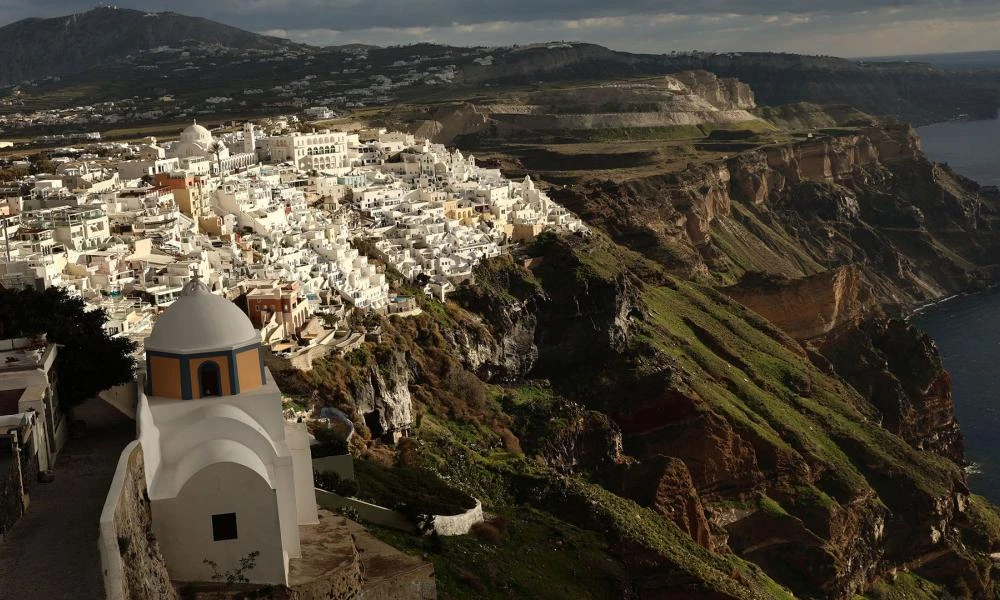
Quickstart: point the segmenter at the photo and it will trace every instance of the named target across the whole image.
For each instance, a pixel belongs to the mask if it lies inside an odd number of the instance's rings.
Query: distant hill
[[[975,71],[950,70],[919,62],[866,62],[833,57],[759,52],[735,53],[703,53],[658,55],[618,52],[590,43],[538,45],[495,54],[492,65],[464,69],[464,81],[469,84],[500,86],[655,75],[691,70],[709,71],[720,77],[735,78],[749,85],[755,92],[758,104],[771,106],[801,102],[820,104],[850,105],[870,114],[895,116],[920,124],[950,119],[961,115],[985,119],[995,118],[1000,101],[1000,69],[983,69]]]
[[[1000,69],[1000,50],[951,53],[871,57],[862,59],[866,61],[881,62],[889,62],[926,63],[942,69],[966,70],[971,69]]]
[[[951,56],[938,64],[978,64],[978,68],[958,70],[898,58],[888,62],[778,53],[706,53],[634,54],[585,43],[546,43],[495,48],[460,48],[428,43],[386,47],[357,44],[334,47],[317,47],[253,33],[201,18],[114,8],[97,8],[81,14],[49,19],[28,19],[0,28],[0,85],[28,83],[7,89],[7,104],[0,90],[0,112],[60,108],[128,98],[138,99],[135,112],[172,110],[175,114],[288,110],[293,96],[300,102],[323,104],[336,97],[345,106],[453,101],[492,102],[509,92],[546,89],[561,83],[588,84],[701,70],[750,85],[760,106],[805,103],[853,107],[871,115],[899,117],[918,125],[958,118],[995,118],[1000,101],[1000,68],[991,68],[990,55]],[[141,100],[171,96],[177,101],[167,107]],[[206,98],[229,98],[224,105],[206,105]],[[372,88],[379,75],[392,85]],[[363,100],[351,93],[367,89]]]
[[[84,13],[48,19],[32,18],[22,20],[0,28],[0,83],[9,83],[52,75],[61,75],[116,61],[132,53],[164,46],[180,46],[183,42],[218,45],[230,48],[248,50],[265,50],[299,46],[289,40],[260,35],[205,19],[168,12],[156,13],[120,8],[98,7]]]

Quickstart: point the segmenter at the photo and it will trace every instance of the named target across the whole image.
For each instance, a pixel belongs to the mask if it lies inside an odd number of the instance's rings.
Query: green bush
[[[319,488],[339,495],[345,497],[357,497],[359,490],[359,484],[354,480],[341,478],[340,475],[332,471],[324,471],[322,472],[314,471],[314,485]]]
[[[345,455],[349,453],[348,443],[339,432],[330,427],[322,427],[313,432],[318,443],[310,446],[310,450],[312,458],[320,458],[330,456],[336,456]]]

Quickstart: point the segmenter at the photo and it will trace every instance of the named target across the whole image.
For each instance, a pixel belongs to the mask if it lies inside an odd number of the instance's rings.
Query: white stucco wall
[[[118,541],[118,534],[115,524],[115,511],[126,481],[129,458],[140,448],[138,440],[129,443],[122,452],[101,514],[99,526],[99,547],[106,598],[110,600],[121,600],[125,598],[124,581],[124,569]]]
[[[178,581],[211,581],[212,569],[202,562],[206,559],[215,560],[221,572],[234,568],[243,557],[254,551],[260,551],[256,568],[246,574],[250,581],[257,583],[282,584],[286,582],[285,557],[282,551],[278,504],[275,490],[254,470],[237,464],[224,462],[213,464],[200,470],[188,480],[176,498],[152,501],[154,531],[172,579]],[[238,536],[236,540],[213,541],[212,514],[236,513]]]
[[[355,498],[347,498],[334,493],[316,488],[315,493],[317,502],[323,508],[335,512],[342,507],[348,507],[356,511],[362,520],[379,525],[410,532],[415,531],[415,524],[404,515],[394,510],[359,500]]]
[[[322,473],[327,471],[336,473],[343,479],[356,480],[353,462],[353,457],[348,454],[343,455],[322,457],[312,460],[313,469],[318,472]]]
[[[434,529],[439,535],[444,536],[464,535],[468,533],[472,526],[476,524],[484,521],[481,502],[477,498],[475,507],[460,515],[448,516],[438,515],[434,517]]]
[[[285,440],[292,457],[296,506],[296,516],[298,524],[315,524],[319,522],[314,490],[313,467],[309,444],[309,435],[305,423],[286,423]]]

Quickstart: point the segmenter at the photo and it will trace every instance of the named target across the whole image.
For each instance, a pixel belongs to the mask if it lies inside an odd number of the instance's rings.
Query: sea
[[[956,297],[928,308],[914,318],[914,322],[933,337],[942,355],[945,367],[952,376],[954,409],[965,438],[969,477],[971,490],[1000,505],[1000,288],[989,292]],[[918,128],[927,156],[939,162],[947,162],[953,170],[985,185],[1000,185],[1000,120],[989,121],[949,122]]]

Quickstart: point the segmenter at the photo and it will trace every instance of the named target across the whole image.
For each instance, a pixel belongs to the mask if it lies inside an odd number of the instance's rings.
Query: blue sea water
[[[915,318],[914,322],[934,339],[942,355],[945,367],[952,376],[954,409],[965,438],[967,460],[972,463],[969,469],[970,485],[973,491],[985,496],[995,503],[1000,504],[1000,367],[1000,289],[987,293],[960,297],[934,306]]]
[[[970,468],[970,484],[974,492],[984,495],[995,503],[1000,503],[1000,289],[985,293],[960,297],[930,308],[914,319],[915,323],[933,337],[941,352],[946,369],[951,373],[955,411],[965,437],[967,459],[973,464]],[[934,160],[947,163],[957,172],[986,185],[1000,185],[1000,120],[940,123],[918,129],[927,155]]]
[[[925,153],[935,161],[949,164],[955,172],[970,178],[983,185],[1000,185],[1000,153],[997,148],[1000,144],[1000,119],[987,121],[960,121],[940,123],[918,128],[917,131],[922,141]]]

